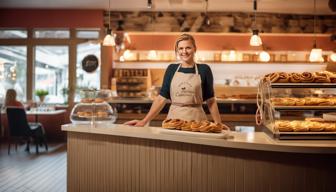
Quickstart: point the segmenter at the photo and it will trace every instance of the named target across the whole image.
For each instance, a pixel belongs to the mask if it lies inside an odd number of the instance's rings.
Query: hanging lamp
[[[314,40],[313,49],[311,50],[309,58],[310,62],[323,62],[324,60],[322,56],[322,49],[318,48],[317,49],[316,36],[316,29],[315,31],[316,25],[316,0],[314,0],[314,26],[313,30],[314,36]]]
[[[110,0],[109,1],[109,20],[107,34],[104,39],[103,42],[103,46],[115,46],[115,41],[114,36],[112,32],[111,26],[110,25],[111,21],[110,8]]]
[[[257,0],[254,0],[253,3],[254,17],[252,27],[252,35],[250,39],[250,45],[253,46],[258,46],[262,45],[262,41],[259,35],[259,30],[257,29],[256,22],[256,18],[257,4]]]

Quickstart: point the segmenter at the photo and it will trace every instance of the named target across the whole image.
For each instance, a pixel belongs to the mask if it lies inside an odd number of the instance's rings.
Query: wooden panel
[[[336,191],[336,186],[332,183],[336,175],[335,155],[321,155],[303,154],[283,153],[230,149],[175,142],[102,135],[68,132],[68,191],[151,191],[155,192],[162,191],[201,191],[250,191],[254,192],[271,191]]]

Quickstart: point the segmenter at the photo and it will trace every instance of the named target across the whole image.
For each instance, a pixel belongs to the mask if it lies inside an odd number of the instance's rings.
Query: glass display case
[[[117,112],[115,108],[105,101],[109,100],[110,94],[107,90],[95,91],[90,90],[84,93],[80,94],[86,97],[82,98],[80,103],[76,104],[72,110],[70,117],[71,122],[75,124],[87,124],[92,123],[90,124],[101,123],[113,123],[116,121],[117,117]]]
[[[336,139],[336,121],[331,119],[330,117],[336,109],[336,75],[328,72],[318,72],[314,73],[310,73],[312,78],[308,82],[304,81],[304,73],[281,73],[283,77],[275,79],[269,78],[273,75],[267,75],[260,81],[257,100],[258,106],[256,117],[257,123],[262,124],[272,133],[274,137],[281,139]],[[323,73],[326,78],[322,80],[318,77]],[[294,79],[293,75],[299,78]]]

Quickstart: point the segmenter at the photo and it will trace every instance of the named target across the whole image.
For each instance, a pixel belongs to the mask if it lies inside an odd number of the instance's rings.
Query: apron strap
[[[196,62],[194,66],[195,68],[195,74],[199,74],[198,71],[197,63]],[[180,63],[176,71],[177,72],[178,72],[182,64]]]

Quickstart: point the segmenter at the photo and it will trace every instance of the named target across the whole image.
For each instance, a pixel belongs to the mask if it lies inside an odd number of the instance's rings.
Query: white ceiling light
[[[112,31],[110,24],[111,23],[110,8],[110,0],[109,1],[109,20],[107,34],[104,39],[103,42],[103,46],[115,46],[115,41]]]
[[[250,39],[250,45],[253,46],[258,46],[262,45],[262,41],[259,35],[259,30],[257,29],[256,22],[256,18],[257,4],[257,0],[254,0],[253,3],[254,17],[252,25],[252,35]]]
[[[254,31],[253,29],[252,35],[250,39],[250,45],[253,46],[258,46],[262,45],[262,41],[259,35],[259,32],[256,28]]]

